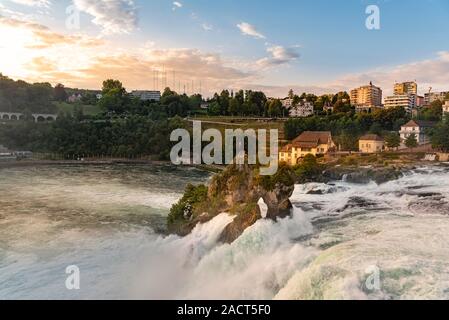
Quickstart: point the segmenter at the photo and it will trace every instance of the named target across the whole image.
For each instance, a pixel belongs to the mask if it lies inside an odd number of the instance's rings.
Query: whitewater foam
[[[416,170],[397,180],[380,185],[374,183],[359,185],[340,181],[330,184],[314,184],[297,185],[291,200],[295,206],[292,217],[277,221],[261,220],[248,229],[233,244],[222,244],[217,242],[222,231],[234,218],[225,212],[207,223],[197,226],[191,234],[183,238],[154,234],[152,227],[138,225],[125,229],[90,227],[75,227],[65,221],[72,216],[57,219],[47,213],[48,207],[42,207],[41,211],[30,216],[25,207],[22,214],[8,215],[0,221],[3,240],[9,245],[0,251],[0,298],[119,299],[163,299],[386,299],[449,298],[449,221],[443,205],[439,210],[429,211],[430,194],[438,193],[440,201],[449,201],[449,171],[445,168],[428,167]],[[72,264],[80,265],[82,291],[69,293],[64,287],[65,267]],[[380,269],[380,289],[371,291],[366,288],[367,270],[374,266]],[[123,191],[123,198],[134,202],[133,196]],[[92,200],[103,196],[94,193]],[[308,204],[307,211],[300,208]],[[265,206],[260,203],[262,214]],[[163,199],[167,203],[175,200]]]

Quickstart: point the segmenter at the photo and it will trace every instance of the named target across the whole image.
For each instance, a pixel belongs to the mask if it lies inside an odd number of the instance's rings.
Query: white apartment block
[[[290,117],[308,117],[313,115],[314,113],[314,106],[311,102],[303,101],[298,104],[299,105],[293,106],[289,109],[289,113]]]
[[[161,92],[159,91],[139,90],[134,90],[136,91],[132,91],[131,94],[133,97],[138,98],[142,101],[160,101],[161,97]]]
[[[416,107],[417,100],[416,98],[417,96],[413,94],[406,94],[402,95],[398,95],[390,96],[386,97],[384,103],[384,107],[387,109],[398,107],[404,107],[404,108],[408,113],[412,113],[412,112]]]

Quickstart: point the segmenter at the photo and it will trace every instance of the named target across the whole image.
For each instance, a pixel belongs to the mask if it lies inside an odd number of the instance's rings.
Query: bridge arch
[[[47,119],[43,116],[40,116],[40,115],[36,117],[36,122],[45,122],[46,120]]]
[[[19,120],[18,119],[18,116],[14,114],[12,115],[10,115],[10,120],[15,121]]]
[[[10,120],[10,118],[9,114],[3,114],[1,118],[3,120]]]

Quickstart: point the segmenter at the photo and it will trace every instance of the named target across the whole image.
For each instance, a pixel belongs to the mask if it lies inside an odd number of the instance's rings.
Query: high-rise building
[[[351,105],[356,107],[357,112],[370,112],[372,108],[381,107],[382,105],[382,90],[378,87],[374,86],[371,81],[370,84],[366,86],[364,86],[351,90],[350,99],[351,97]]]
[[[395,95],[386,97],[384,103],[384,107],[387,109],[398,107],[402,107],[409,113],[411,113],[416,107],[416,100],[417,96],[413,94],[404,94],[400,95]]]
[[[396,83],[394,86],[394,95],[405,95],[410,94],[417,95],[418,93],[418,86],[416,82],[405,82],[401,83]]]
[[[445,91],[447,92],[433,92],[427,93],[425,94],[424,103],[427,106],[434,102],[434,101],[439,100],[443,102],[448,94],[449,94],[449,92]]]
[[[416,96],[416,107],[420,108],[421,107],[425,105],[425,100],[424,96]]]

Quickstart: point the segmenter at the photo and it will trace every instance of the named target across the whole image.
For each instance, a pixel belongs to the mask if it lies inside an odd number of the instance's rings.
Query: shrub
[[[207,200],[208,188],[204,185],[200,185],[196,186],[189,184],[186,188],[184,195],[179,202],[173,205],[168,216],[167,220],[169,225],[175,224],[180,221],[184,221],[188,219],[193,213],[196,206],[201,203]]]
[[[294,173],[291,167],[284,163],[279,166],[278,170],[275,175],[269,176],[258,176],[258,183],[266,190],[271,191],[275,188],[278,183],[288,186],[292,186],[295,182],[293,177]]]
[[[295,167],[295,173],[297,177],[298,180],[302,183],[315,179],[317,176],[321,174],[323,167],[317,162],[317,158],[315,156],[308,154],[310,155],[306,155],[301,163]]]

